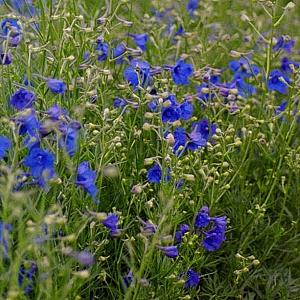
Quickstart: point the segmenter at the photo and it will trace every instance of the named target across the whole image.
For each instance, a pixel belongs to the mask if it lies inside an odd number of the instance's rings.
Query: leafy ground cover
[[[299,299],[300,291],[299,229],[300,145],[299,109],[300,65],[299,33],[300,7],[298,1],[238,1],[186,0],[182,1],[96,0],[1,0],[0,5],[0,123],[0,294],[2,299],[241,299]]]

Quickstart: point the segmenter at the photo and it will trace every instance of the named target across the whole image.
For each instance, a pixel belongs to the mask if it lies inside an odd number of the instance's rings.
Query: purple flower
[[[133,272],[130,270],[123,278],[124,283],[127,288],[129,287],[133,280],[134,279]]]
[[[162,178],[162,173],[161,168],[159,164],[155,163],[153,167],[150,168],[147,172],[147,178],[150,183],[160,183],[160,182]]]
[[[66,92],[67,88],[66,84],[61,80],[57,79],[50,79],[46,81],[48,82],[47,83],[48,87],[52,93],[57,94],[64,94]]]
[[[107,217],[102,223],[108,230],[109,228],[110,234],[111,236],[115,236],[119,235],[120,231],[120,229],[118,229],[118,215],[116,214],[109,214]]]
[[[37,136],[37,134],[40,128],[40,124],[38,120],[34,109],[30,109],[30,110],[20,113],[14,120],[19,127],[19,134],[21,135],[28,134],[31,136]]]
[[[192,132],[188,135],[189,141],[187,147],[189,150],[194,151],[200,147],[204,147],[208,144],[207,143],[211,138],[216,131],[216,125],[214,124],[210,124],[208,120],[207,119],[203,119],[203,120],[194,123]]]
[[[180,118],[184,120],[189,120],[193,115],[194,107],[192,103],[186,100],[182,103],[181,103],[179,107],[180,111]]]
[[[116,59],[116,63],[119,64],[123,62],[123,55],[126,51],[126,46],[122,43],[118,44],[112,51],[112,58],[115,59]]]
[[[81,264],[86,266],[90,266],[94,264],[95,260],[94,256],[88,251],[79,251],[81,252],[76,252],[72,253],[72,256],[78,260]]]
[[[200,277],[201,275],[196,272],[192,269],[189,269],[187,272],[187,278],[185,282],[184,287],[185,289],[197,287],[199,285],[200,281]]]
[[[81,187],[95,200],[98,192],[98,190],[95,184],[96,176],[97,176],[96,171],[91,170],[87,161],[83,161],[85,162],[80,163],[78,167],[77,172],[76,184]]]
[[[191,16],[193,16],[195,11],[199,6],[199,0],[189,0],[189,1],[186,8],[188,12]]]
[[[31,108],[36,98],[35,94],[32,92],[23,88],[21,88],[18,90],[11,96],[10,101],[10,105],[16,109],[19,110],[23,110],[27,108]]]
[[[283,73],[279,70],[278,69],[274,69],[270,74],[270,76],[267,85],[269,90],[272,91],[276,91],[282,94],[287,94],[288,92],[288,87],[286,83],[290,84],[290,79]],[[285,82],[282,81],[281,78],[285,80]]]
[[[10,54],[8,53],[3,53],[2,49],[0,47],[0,65],[10,65],[12,61],[11,58]]]
[[[109,52],[109,45],[105,42],[103,40],[102,36],[100,36],[97,41],[97,46],[96,48],[98,56],[98,61],[105,61],[107,59]]]
[[[298,69],[300,67],[300,63],[299,62],[291,61],[290,61],[288,57],[283,57],[281,61],[281,70],[286,73],[291,73],[293,72],[291,68],[292,65],[295,69]]]
[[[189,77],[191,76],[193,72],[193,68],[191,64],[186,64],[183,59],[179,59],[176,64],[172,69],[172,72],[171,70],[173,80],[176,85],[188,85],[189,83]]]
[[[76,153],[78,146],[79,131],[81,127],[80,123],[76,121],[71,121],[68,125],[64,125],[60,126],[60,130],[62,131],[63,135],[63,137],[60,142],[61,146],[63,147],[70,157],[73,157]]]
[[[36,147],[35,147],[30,150],[29,154],[25,157],[24,161],[24,165],[29,168],[30,168],[30,174],[33,178],[38,180],[37,182],[40,186],[44,187],[47,181],[55,176],[54,165],[54,155],[51,153],[40,148]]]
[[[11,148],[12,144],[9,138],[8,138],[4,136],[0,136],[0,159],[4,159],[3,158],[6,154],[9,149]]]
[[[128,102],[124,99],[122,98],[116,97],[113,103],[114,108],[122,108],[126,106]]]
[[[295,40],[293,39],[288,39],[288,38],[284,36],[280,36],[278,40],[277,39],[277,43],[273,46],[272,50],[274,51],[278,51],[282,49],[283,50],[287,53],[291,53],[293,48],[295,44]]]
[[[180,244],[181,242],[182,244],[182,241],[184,234],[188,232],[190,230],[189,225],[185,224],[181,224],[178,231],[176,231],[175,235],[175,239],[176,243]]]
[[[224,241],[226,240],[225,233],[227,225],[226,216],[221,216],[223,217],[215,217],[210,219],[213,223],[213,227],[209,230],[206,232],[204,232],[205,237],[202,242],[202,246],[208,251],[215,251],[219,249]]]
[[[166,256],[170,258],[176,258],[179,254],[179,252],[177,246],[159,246],[159,248],[164,254]]]
[[[150,221],[145,222],[141,220],[142,224],[143,224],[142,233],[148,236],[152,235],[156,232],[157,228],[157,225],[156,225],[151,222],[148,222]]]
[[[4,38],[8,38],[8,40],[11,46],[15,47],[20,43],[22,35],[22,30],[20,25],[19,24],[17,19],[7,18],[3,20],[0,25],[1,29],[1,36],[2,34]]]
[[[137,47],[139,47],[142,51],[146,51],[146,46],[148,39],[148,34],[129,34],[130,37],[132,37]]]
[[[144,87],[148,84],[151,79],[150,70],[150,66],[148,62],[137,59],[133,59],[131,62],[130,66],[124,70],[124,77],[128,82],[129,84],[133,86],[134,90],[136,90],[139,85],[143,87]]]
[[[201,228],[206,227],[209,223],[211,219],[209,215],[209,208],[207,206],[203,206],[199,211],[196,217],[194,225],[196,226],[194,227]]]
[[[37,270],[37,266],[35,262],[30,262],[26,268],[24,264],[23,264],[20,266],[18,276],[18,283],[20,287],[23,287],[24,291],[24,292],[26,295],[30,294],[33,290],[33,286],[35,277],[38,269]],[[24,285],[25,282],[25,287]]]
[[[62,118],[67,116],[67,111],[59,106],[58,104],[55,104],[49,108],[47,112],[47,113],[51,119],[51,120],[56,121],[60,120]]]

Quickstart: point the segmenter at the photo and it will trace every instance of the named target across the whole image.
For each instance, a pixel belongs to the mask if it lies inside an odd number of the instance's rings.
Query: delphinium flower
[[[124,277],[123,275],[123,280],[126,287],[128,288],[133,281],[134,279],[133,272],[130,270]]]
[[[63,137],[60,140],[60,144],[65,150],[68,154],[72,158],[76,153],[78,146],[79,130],[81,129],[81,125],[79,122],[75,121],[71,121],[71,122],[66,125],[67,124],[62,124],[59,128],[62,133],[63,133]]]
[[[150,221],[144,222],[146,221],[140,220],[143,226],[142,226],[141,230],[144,235],[149,236],[150,236],[156,233],[157,227],[158,226],[154,224]]]
[[[109,231],[111,236],[118,236],[120,233],[120,229],[118,227],[118,215],[116,214],[109,214],[106,218],[106,219],[102,221],[102,223]]]
[[[298,62],[292,61],[288,59],[290,58],[286,57],[283,57],[281,60],[281,64],[280,68],[283,72],[288,74],[293,73],[292,67],[294,69],[298,69],[300,67],[300,63]]]
[[[230,70],[234,72],[234,76],[233,80],[240,78],[250,78],[250,77],[258,75],[260,72],[260,68],[256,65],[251,63],[251,62],[250,58],[241,58],[238,60],[234,60],[230,61],[229,66]]]
[[[286,36],[280,36],[277,41],[275,45],[273,46],[272,50],[275,51],[283,50],[284,51],[287,53],[291,53],[293,48],[295,44],[295,40],[290,38]]]
[[[97,176],[96,171],[91,170],[88,161],[83,161],[85,162],[80,163],[78,167],[77,172],[76,184],[84,189],[93,199],[95,201],[97,196],[98,190],[95,184],[95,181]]]
[[[47,82],[48,87],[51,92],[55,94],[64,94],[66,92],[67,88],[66,84],[61,80],[57,79],[48,79]]]
[[[179,254],[179,252],[177,246],[161,246],[157,247],[164,253],[164,255],[170,258],[176,258]]]
[[[0,65],[10,65],[12,61],[11,58],[10,54],[8,52],[6,53],[3,52],[0,46]]]
[[[23,288],[25,294],[27,295],[32,293],[34,286],[34,281],[37,274],[38,269],[36,263],[34,262],[26,262],[20,266],[18,276],[18,282],[19,286]]]
[[[72,251],[70,255],[76,259],[81,264],[85,266],[91,266],[95,263],[95,259],[94,257],[89,251],[85,250],[83,251]]]
[[[189,83],[189,78],[193,73],[193,68],[191,64],[189,64],[185,63],[183,59],[179,59],[174,67],[172,67],[171,72],[173,80],[176,85],[188,85]]]
[[[155,163],[149,170],[148,168],[147,175],[147,180],[151,183],[160,183],[162,179],[162,171],[160,165],[157,163]],[[167,173],[165,177],[165,181],[168,182],[169,182],[171,178],[170,175],[170,170],[168,167],[166,171]]]
[[[7,18],[0,23],[1,30],[0,34],[2,38],[7,39],[8,39],[10,45],[14,47],[15,47],[21,42],[22,34],[22,30],[18,20],[17,19]]]
[[[193,16],[195,11],[199,6],[199,0],[189,0],[186,8],[188,12],[191,16]]]
[[[275,111],[275,115],[279,115],[283,112],[284,112],[288,104],[288,101],[283,101],[280,105],[276,107]]]
[[[133,59],[130,64],[130,66],[125,69],[124,72],[124,77],[129,83],[129,84],[133,86],[134,90],[136,90],[138,86],[144,87],[151,81],[150,68],[150,64],[146,61],[145,61],[138,59]]]
[[[202,246],[208,251],[215,251],[219,249],[224,241],[226,240],[225,233],[227,225],[226,216],[221,216],[223,217],[215,217],[210,219],[213,223],[213,227],[209,230],[203,233],[205,237],[202,242]]]
[[[23,110],[27,108],[31,108],[36,98],[35,94],[33,92],[23,88],[21,88],[18,90],[11,96],[10,101],[10,105],[16,109],[17,110]]]
[[[3,257],[4,259],[8,259],[9,243],[8,238],[9,238],[8,236],[12,229],[12,228],[11,224],[7,224],[3,223],[0,219],[0,258]]]
[[[187,272],[186,276],[187,276],[184,286],[185,289],[194,288],[198,286],[200,282],[200,279],[201,275],[196,272],[192,269],[190,268]]]
[[[209,210],[207,206],[203,206],[199,211],[196,217],[194,226],[202,230],[207,227],[209,228],[208,231],[203,231],[204,237],[202,241],[202,246],[208,251],[215,251],[219,249],[224,241],[226,240],[225,233],[227,227],[227,223],[226,216],[216,217],[209,217]]]
[[[51,153],[47,151],[37,147],[31,149],[29,153],[24,159],[24,165],[29,168],[30,168],[30,174],[33,178],[37,180],[37,182],[41,187],[45,187],[46,183],[55,176],[54,163],[54,155]]]
[[[267,86],[270,91],[276,91],[282,94],[287,94],[288,92],[288,88],[287,84],[291,83],[289,77],[282,72],[278,69],[275,69],[271,71],[270,76],[268,80]]]
[[[97,56],[98,61],[104,61],[108,58],[109,52],[109,46],[104,40],[102,36],[99,36],[97,40],[97,44],[96,49],[98,57]]]
[[[0,136],[0,159],[3,159],[4,156],[6,156],[8,150],[11,148],[12,144],[9,138],[8,138],[4,136]]]
[[[26,109],[26,110],[19,112],[17,116],[13,119],[15,122],[18,127],[19,125],[19,135],[23,135],[27,134],[34,137],[37,137],[39,132],[40,124],[35,111],[34,109]]]
[[[121,43],[116,46],[116,47],[112,49],[112,54],[111,54],[113,59],[115,59],[117,64],[119,64],[123,62],[123,55],[125,54],[126,50],[127,50],[125,45],[123,44],[125,43]]]
[[[217,128],[216,124],[210,124],[210,122],[206,119],[201,120],[201,121],[193,123],[191,133],[188,134],[188,143],[187,148],[192,151],[196,150],[200,147],[205,147],[209,141],[215,133]]]
[[[124,99],[119,97],[116,97],[114,100],[113,104],[114,108],[121,108],[125,107],[128,103],[127,100]]]
[[[137,47],[139,47],[142,51],[146,51],[146,45],[148,41],[148,34],[129,34],[130,37],[132,37]]]
[[[194,109],[194,107],[192,103],[186,99],[180,104],[178,104],[175,95],[171,94],[166,98],[164,100],[162,112],[162,120],[164,123],[169,122],[174,122],[180,119],[184,120],[188,120],[192,117]]]
[[[189,232],[190,228],[189,225],[185,224],[181,224],[178,231],[176,231],[175,236],[175,240],[177,244],[178,244],[182,243],[183,237],[185,234],[185,233]]]
[[[207,206],[203,206],[199,211],[196,216],[195,223],[194,222],[195,227],[200,228],[206,227],[209,223],[210,222],[209,209]]]
[[[32,0],[10,0],[9,2],[10,6],[20,14],[25,16],[27,17],[31,17],[33,16],[37,13],[37,9],[34,7],[33,2]]]

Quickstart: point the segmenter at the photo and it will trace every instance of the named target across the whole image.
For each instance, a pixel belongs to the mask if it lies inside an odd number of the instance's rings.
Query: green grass
[[[296,47],[290,59],[299,62],[299,4],[286,14],[279,26],[274,27],[288,1],[274,1],[273,20],[265,13],[273,10],[263,1],[220,1],[202,0],[195,17],[191,18],[185,8],[186,1],[111,1],[111,10],[104,25],[96,22],[105,10],[105,1],[83,0],[58,1],[55,6],[49,1],[33,1],[40,10],[40,14],[31,18],[19,16],[23,29],[23,39],[16,49],[11,47],[12,65],[0,66],[1,134],[11,138],[13,145],[8,157],[0,161],[0,195],[1,199],[0,220],[13,226],[8,238],[9,244],[8,259],[3,259],[0,240],[0,299],[157,299],[161,300],[170,299],[300,299],[300,223],[300,130],[298,120],[292,113],[294,108],[299,116],[299,70],[291,76],[292,80],[288,95],[268,91],[263,74],[279,67],[283,53],[277,54],[263,47],[255,48],[259,35],[247,22],[241,20],[241,14],[246,14],[268,41],[283,34],[296,38]],[[232,74],[226,67],[231,60],[230,51],[253,52],[253,60],[263,72],[249,81],[257,88],[257,94],[237,101],[238,110],[233,114],[219,94],[213,101],[202,104],[194,97],[195,112],[192,120],[182,122],[182,126],[189,128],[193,122],[205,118],[217,124],[219,130],[212,143],[200,150],[177,157],[164,138],[164,132],[177,126],[163,123],[159,112],[147,116],[150,90],[142,89],[136,92],[124,82],[123,73],[126,66],[110,59],[98,63],[95,45],[98,36],[102,34],[106,42],[113,46],[122,41],[133,49],[135,45],[126,33],[148,33],[150,37],[146,52],[141,56],[153,66],[173,65],[183,53],[197,72],[207,66],[224,70],[221,80],[231,82]],[[35,108],[41,121],[45,119],[45,112],[53,103],[58,103],[69,111],[70,116],[81,123],[79,150],[72,159],[59,147],[53,137],[44,138],[41,146],[55,154],[57,179],[50,183],[50,191],[28,186],[17,192],[13,190],[16,174],[25,168],[21,163],[28,152],[11,119],[17,114],[8,104],[8,99],[21,85],[25,74],[33,84],[33,89],[37,96]],[[212,215],[226,215],[228,219],[226,240],[218,251],[208,253],[201,245],[201,238],[193,231],[185,235],[178,258],[173,260],[164,256],[157,248],[157,244],[172,245],[175,232],[180,224],[186,223],[193,227],[196,213],[204,205],[208,205]],[[201,77],[193,77],[189,86],[176,86],[167,71],[155,76],[153,85],[159,93],[167,92],[176,94],[178,101],[196,93],[195,89],[202,81]],[[87,160],[96,172],[100,204],[95,204],[89,195],[74,184],[78,163]],[[188,35],[179,38],[177,43],[172,42],[173,37],[165,34],[166,24],[155,21],[151,8],[164,9],[172,5],[176,6],[172,12],[176,30],[181,23]],[[171,183],[152,184],[147,182],[146,173],[150,166],[144,164],[147,158],[159,158],[165,172],[168,166],[172,169]],[[23,288],[18,285],[18,271],[21,264],[34,261],[39,268],[34,283],[34,292],[29,296],[24,295]],[[115,212],[119,215],[121,232],[119,237],[112,238],[96,216],[100,212]],[[96,262],[92,267],[86,268],[64,252],[67,246],[77,251],[86,249],[94,254]],[[68,84],[68,91],[62,96],[52,95],[38,75],[51,78],[59,78]],[[199,287],[185,291],[179,274],[191,268],[202,274]],[[46,222],[50,233],[62,230],[66,236],[52,238],[41,244],[34,243],[34,238],[43,234],[43,226]],[[149,238],[140,233],[140,219],[149,220],[158,225],[157,233]],[[114,97],[121,97],[137,103],[139,108],[113,109]],[[126,290],[122,278],[129,270],[133,271],[136,283]],[[176,190],[173,183],[187,174],[194,174],[194,180],[186,181],[182,189]],[[275,116],[274,110],[285,99],[289,103],[282,116]],[[113,165],[118,176],[106,176],[105,167]],[[0,6],[1,20],[11,14],[8,7]],[[82,66],[85,51],[91,51],[91,62]],[[139,184],[143,187],[140,194],[132,194],[132,187]],[[116,16],[134,22],[132,27],[125,26]],[[91,104],[93,95],[97,96],[95,103]],[[150,124],[150,130],[146,130],[145,123]],[[38,30],[32,25],[38,23]]]

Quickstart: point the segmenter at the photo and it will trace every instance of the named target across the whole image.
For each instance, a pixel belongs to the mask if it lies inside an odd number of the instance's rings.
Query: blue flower
[[[188,85],[189,83],[189,77],[191,76],[193,72],[193,68],[191,64],[186,64],[183,59],[179,59],[176,64],[172,69],[172,72],[171,70],[173,80],[176,85]]]
[[[177,246],[159,246],[159,248],[164,254],[166,256],[170,258],[176,258],[179,254],[179,252]]]
[[[185,282],[184,287],[185,289],[197,287],[199,285],[200,281],[200,274],[199,274],[192,269],[189,269],[187,272],[187,278]]]
[[[67,88],[66,84],[61,80],[57,79],[48,79],[47,82],[48,87],[52,93],[57,94],[64,94],[66,92]]]
[[[3,255],[4,259],[8,259],[9,255],[8,256],[9,246],[9,238],[8,236],[11,231],[12,227],[11,224],[7,224],[3,223],[0,219],[0,256]]]
[[[181,113],[180,108],[176,105],[171,105],[168,107],[164,107],[162,110],[162,122],[166,123],[167,122],[174,122],[180,119]]]
[[[20,113],[14,120],[19,127],[19,134],[22,135],[28,134],[31,136],[36,136],[39,131],[40,127],[40,124],[38,120],[34,109],[30,109]]]
[[[78,262],[85,266],[92,266],[94,264],[95,260],[94,256],[88,251],[84,250],[85,251],[78,251],[80,252],[75,251],[72,253],[71,254],[74,258],[78,260]]]
[[[178,150],[180,146],[184,147],[186,144],[188,139],[187,136],[185,129],[182,127],[178,127],[174,130],[173,137],[174,135],[175,142],[173,146],[173,152],[177,154],[178,155],[180,155],[184,149],[181,151],[177,153]]]
[[[31,108],[36,98],[35,94],[31,91],[27,90],[23,88],[21,88],[18,90],[11,96],[10,101],[10,105],[16,109],[19,110],[23,110],[27,108]]]
[[[162,178],[162,174],[161,167],[160,168],[159,164],[155,163],[153,167],[150,168],[147,172],[147,178],[149,182],[154,183],[160,183],[160,182]]]
[[[95,184],[96,176],[97,176],[96,171],[91,170],[87,161],[83,161],[85,162],[80,163],[78,167],[77,172],[76,184],[81,187],[95,200],[98,192],[98,190]]]
[[[97,46],[96,48],[98,56],[98,61],[105,61],[107,59],[109,52],[109,45],[105,42],[103,40],[102,36],[100,36],[97,41]]]
[[[138,48],[139,47],[142,51],[146,51],[146,46],[148,39],[148,34],[129,34],[129,36],[133,38],[134,41]]]
[[[130,66],[124,70],[124,77],[129,83],[129,84],[133,86],[134,90],[136,90],[139,85],[143,87],[144,87],[149,83],[151,79],[150,72],[150,66],[148,62],[137,59],[133,59],[131,62]]]
[[[118,44],[113,50],[112,48],[112,58],[115,59],[116,59],[116,63],[119,64],[123,62],[123,55],[126,51],[126,46],[122,43]]]
[[[182,242],[182,241],[184,234],[188,232],[190,230],[189,225],[185,224],[181,224],[178,231],[176,231],[175,236],[175,240],[177,244],[183,243]]]
[[[270,74],[270,76],[267,85],[269,90],[272,91],[276,91],[282,94],[287,94],[288,92],[288,87],[286,83],[290,83],[290,79],[283,73],[279,70],[278,69],[274,69]],[[280,78],[283,78],[286,82],[281,81]]]
[[[37,266],[35,262],[27,262],[28,267],[24,267],[26,266],[23,264],[20,266],[18,276],[18,282],[19,286],[24,288],[24,293],[27,295],[31,293],[32,293],[33,289],[34,280],[37,273]]]
[[[58,104],[55,104],[49,108],[47,112],[48,115],[50,116],[51,120],[57,121],[67,116],[67,112],[66,109],[61,108]]]
[[[256,65],[251,64],[250,60],[245,58],[242,58],[238,60],[234,60],[230,61],[229,66],[230,69],[235,73],[234,76],[234,80],[238,79],[239,78],[249,78],[258,75],[260,71],[260,68]]]
[[[187,147],[189,150],[194,151],[200,147],[204,147],[208,144],[207,143],[211,138],[216,131],[216,125],[214,124],[210,124],[208,120],[207,119],[203,119],[203,120],[194,123],[192,132],[188,135],[189,141]]]
[[[6,154],[9,149],[11,148],[12,144],[9,138],[8,138],[4,136],[0,136],[0,159],[4,159],[3,158]]]
[[[40,186],[44,187],[47,181],[55,176],[54,165],[54,155],[51,153],[47,151],[37,147],[32,148],[29,153],[25,158],[24,161],[24,165],[29,168],[30,168],[30,174],[33,178],[38,180],[37,182]]]
[[[300,67],[300,63],[299,62],[291,61],[290,61],[288,57],[283,57],[281,61],[281,70],[286,73],[291,73],[293,72],[291,68],[291,64],[295,69],[298,69]]]
[[[246,83],[242,77],[237,79],[236,78],[235,84],[237,88],[240,95],[244,97],[250,96],[256,93],[256,89],[253,85]]]
[[[11,46],[15,47],[20,43],[22,35],[21,36],[22,30],[17,19],[7,18],[3,20],[0,25],[2,31],[1,32],[2,36],[3,34],[3,38],[8,38],[8,40]]]
[[[144,235],[150,236],[154,234],[155,232],[156,234],[157,227],[158,226],[149,221],[145,222],[142,219],[141,221],[143,225],[143,226],[142,230],[141,230]]]
[[[160,165],[157,163],[155,163],[153,167],[150,168],[147,172],[147,178],[150,183],[160,183],[162,179],[162,171]],[[169,182],[171,178],[170,174],[170,170],[171,169],[167,168],[166,173],[167,173],[165,177],[165,181],[168,182]]]
[[[129,271],[123,278],[124,283],[127,288],[129,287],[132,282],[134,278],[133,273],[132,271]]]
[[[19,13],[27,17],[31,17],[37,13],[37,9],[33,6],[32,0],[11,0],[10,3],[11,7]]]
[[[78,145],[79,131],[81,127],[80,123],[76,121],[72,121],[67,125],[60,126],[60,129],[64,136],[61,140],[61,145],[66,151],[70,157],[73,157],[77,151]]]
[[[206,205],[199,210],[199,211],[196,217],[194,225],[196,226],[194,227],[201,228],[206,227],[210,222],[211,219],[209,215],[209,209]]]
[[[209,231],[205,232],[204,233],[205,237],[202,242],[202,246],[208,251],[215,251],[219,249],[224,241],[226,240],[225,233],[227,225],[226,216],[221,216],[223,217],[217,217],[211,218],[212,223],[213,221],[213,226]]]
[[[193,16],[195,11],[199,6],[199,0],[189,0],[189,1],[186,8],[188,12],[191,16]]]
[[[280,36],[276,43],[273,47],[272,50],[274,51],[278,51],[282,49],[283,50],[287,53],[291,53],[293,48],[295,44],[295,40],[293,39],[289,39],[284,36]]]
[[[180,111],[180,118],[184,120],[189,120],[193,115],[194,107],[192,103],[186,100],[182,103],[181,103],[179,107]]]
[[[112,236],[116,236],[120,234],[120,229],[118,229],[118,215],[116,214],[109,214],[107,217],[102,223],[107,229],[109,229],[111,237]]]
[[[277,115],[278,115],[285,111],[286,108],[288,104],[288,101],[283,101],[277,108],[276,106],[275,113]]]
[[[117,97],[116,97],[113,103],[114,108],[121,108],[125,107],[128,103],[125,99]]]
[[[0,46],[0,65],[10,65],[12,61],[11,58],[10,54],[8,53],[3,53],[2,49],[1,48]]]

